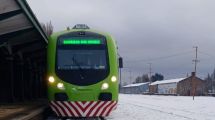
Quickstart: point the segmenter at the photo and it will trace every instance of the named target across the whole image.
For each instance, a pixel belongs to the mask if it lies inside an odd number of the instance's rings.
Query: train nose
[[[96,96],[95,95],[95,91],[91,89],[87,89],[84,87],[79,87],[77,88],[70,88],[68,92],[67,90],[67,94],[69,95],[69,99],[71,100],[82,101],[91,101],[95,100]]]

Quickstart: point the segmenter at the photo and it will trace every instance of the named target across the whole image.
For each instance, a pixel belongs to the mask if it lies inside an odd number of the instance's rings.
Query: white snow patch
[[[177,83],[185,79],[186,78],[178,78],[176,79],[172,79],[159,81],[156,81],[150,84],[151,85],[163,84],[168,83]]]
[[[191,96],[168,96],[138,95],[124,94],[120,94],[119,99],[118,108],[106,119],[111,120],[215,120],[215,98],[213,97],[195,97],[194,101]]]
[[[143,82],[145,83],[140,83],[130,84],[122,87],[125,87],[123,88],[128,87],[132,87],[139,86],[147,84],[149,84],[149,82]]]

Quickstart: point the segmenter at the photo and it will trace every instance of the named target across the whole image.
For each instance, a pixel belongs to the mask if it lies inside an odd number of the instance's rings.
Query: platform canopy
[[[37,19],[26,1],[27,0],[0,0],[0,83],[1,81],[0,88],[0,103],[21,101],[30,100],[37,98],[40,98],[44,96],[46,92],[45,93],[46,62],[46,47],[48,42],[47,39],[47,35],[46,35]]]
[[[12,54],[17,52],[24,53],[28,52],[28,53],[32,52],[37,51],[44,48],[46,46],[47,42],[47,37],[40,25],[40,24],[33,13],[28,4],[25,0],[0,0],[0,46],[8,46],[13,49],[11,49]]]

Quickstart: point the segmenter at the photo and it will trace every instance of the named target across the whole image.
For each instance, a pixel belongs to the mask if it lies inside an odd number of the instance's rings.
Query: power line
[[[134,63],[138,62],[142,62],[153,61],[159,60],[166,59],[174,57],[182,56],[189,53],[189,54],[193,51],[185,51],[187,52],[183,52],[179,53],[166,56],[163,56],[150,59],[146,59],[134,60],[130,60],[125,62],[136,62]]]
[[[204,55],[215,58],[215,56],[212,55],[201,51],[199,51],[197,52],[203,55]]]

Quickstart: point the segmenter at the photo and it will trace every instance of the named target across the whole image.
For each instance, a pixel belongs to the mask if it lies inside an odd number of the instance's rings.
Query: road
[[[119,104],[117,110],[112,113],[107,119],[110,120],[215,120],[215,97],[195,97],[194,101],[193,102],[192,97],[180,96],[170,96],[140,95],[136,95],[120,94],[119,99]]]

